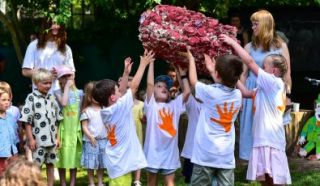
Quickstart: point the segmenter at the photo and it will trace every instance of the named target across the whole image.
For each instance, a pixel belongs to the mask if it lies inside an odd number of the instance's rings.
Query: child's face
[[[275,70],[274,72],[275,69],[272,62],[272,58],[268,57],[264,60],[263,65],[263,70],[268,73],[273,74],[274,74]]]
[[[59,84],[62,89],[64,88],[68,80],[73,80],[73,75],[69,74],[65,75],[59,78]]]
[[[48,93],[52,85],[52,80],[50,79],[46,80],[44,80],[37,83],[36,86],[39,92],[45,95]]]
[[[177,78],[176,76],[177,76],[175,71],[169,71],[168,73],[168,77],[169,75],[173,81],[176,82]]]
[[[7,110],[9,108],[11,100],[9,94],[7,93],[2,93],[0,96],[0,111],[3,112]]]
[[[121,96],[121,94],[119,90],[119,88],[116,84],[115,89],[115,93],[111,95],[111,100],[114,104]]]
[[[161,102],[165,102],[167,101],[169,97],[169,93],[166,83],[162,82],[157,82],[156,84],[155,82],[154,89],[154,95],[156,100]]]

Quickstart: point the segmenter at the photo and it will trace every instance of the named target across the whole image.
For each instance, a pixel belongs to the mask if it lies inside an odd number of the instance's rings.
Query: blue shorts
[[[159,173],[165,176],[168,175],[175,173],[176,169],[159,169],[148,167],[144,169],[147,171],[155,174]]]

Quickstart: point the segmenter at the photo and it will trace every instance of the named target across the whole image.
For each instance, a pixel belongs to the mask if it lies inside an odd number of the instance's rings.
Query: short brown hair
[[[93,99],[97,101],[101,106],[108,106],[109,104],[108,100],[111,95],[115,93],[115,87],[117,84],[114,80],[108,79],[104,79],[99,81],[94,85],[94,87],[92,93],[92,95]]]
[[[221,78],[223,84],[228,87],[234,88],[237,82],[240,78],[241,73],[242,75],[243,69],[243,64],[240,58],[236,56],[232,55],[221,55],[223,56],[219,56],[216,60],[216,64],[215,68]]]

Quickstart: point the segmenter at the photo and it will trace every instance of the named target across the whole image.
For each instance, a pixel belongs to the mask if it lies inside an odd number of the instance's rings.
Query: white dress
[[[67,44],[66,46],[66,50],[64,54],[59,51],[55,42],[48,41],[45,47],[43,48],[37,48],[37,46],[38,40],[36,40],[31,42],[27,48],[23,63],[22,68],[30,69],[34,69],[43,68],[48,70],[52,70],[53,67],[56,67],[62,65],[66,65],[70,67],[74,72],[75,70],[71,49]],[[55,79],[49,92],[49,93],[53,93],[54,91],[59,89],[58,81],[56,80]],[[35,88],[34,84],[33,86],[33,90]]]

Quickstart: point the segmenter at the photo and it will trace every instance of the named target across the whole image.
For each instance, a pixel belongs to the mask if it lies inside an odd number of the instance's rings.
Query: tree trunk
[[[23,32],[22,31],[20,24],[17,17],[17,4],[16,0],[11,0],[7,1],[11,9],[10,14],[11,14],[12,22],[13,25],[15,29],[19,40],[20,46],[21,49],[25,49],[27,45],[27,43]]]
[[[19,40],[17,35],[17,31],[16,31],[14,26],[13,24],[6,16],[1,10],[0,13],[0,20],[5,26],[9,31],[10,32],[13,44],[14,47],[16,52],[17,58],[20,64],[22,64],[23,60],[23,57],[22,52],[20,46]]]

